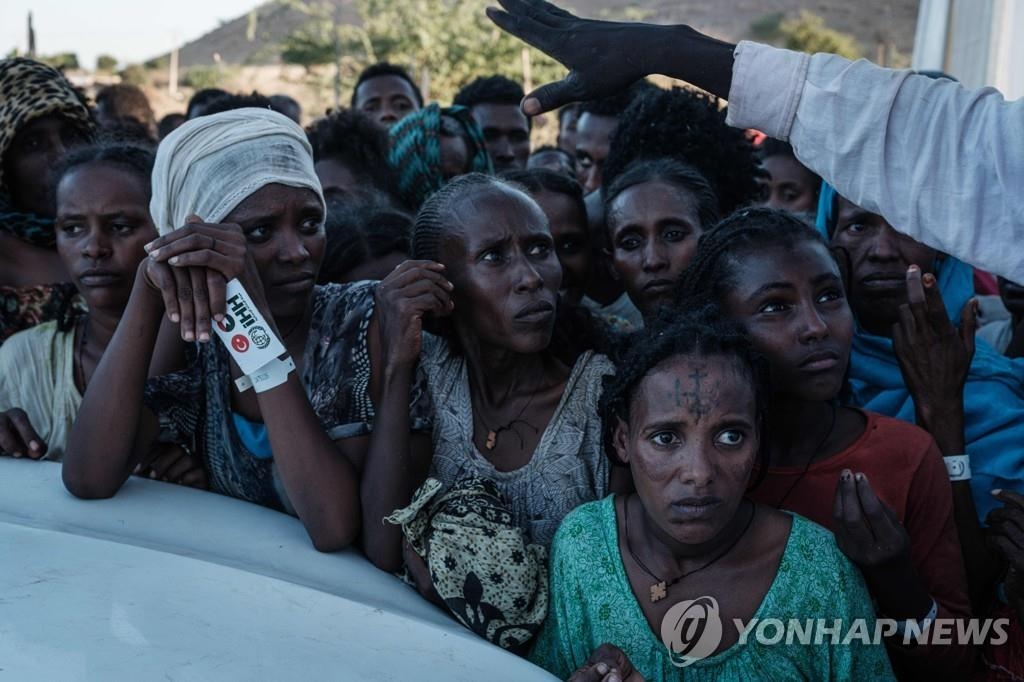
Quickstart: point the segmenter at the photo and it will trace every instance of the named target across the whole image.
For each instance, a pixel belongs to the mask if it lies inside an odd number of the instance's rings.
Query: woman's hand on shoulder
[[[586,663],[582,666],[570,677],[568,682],[644,682],[643,676],[637,671],[625,653],[615,645],[608,642],[596,648]]]
[[[0,412],[0,455],[8,455],[16,458],[25,457],[37,460],[44,456],[47,450],[47,445],[38,434],[30,422],[26,413],[21,408],[13,408],[4,412]]]
[[[237,224],[206,224],[193,215],[185,226],[159,238],[146,246],[150,256],[145,263],[147,283],[160,291],[170,319],[180,324],[182,337],[186,341],[209,341],[212,337],[212,321],[221,319],[226,311],[226,285],[230,279],[239,279],[258,305],[263,299],[262,285],[248,249],[247,238]]]
[[[455,306],[451,296],[453,285],[443,275],[444,266],[436,262],[420,260],[409,260],[400,264],[378,285],[375,295],[375,302],[379,316],[379,331],[386,367],[396,368],[412,366],[417,362],[422,345],[423,320],[426,315],[441,317],[449,315]]]

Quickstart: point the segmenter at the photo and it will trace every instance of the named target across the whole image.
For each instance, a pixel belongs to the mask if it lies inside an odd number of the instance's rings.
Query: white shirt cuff
[[[807,54],[773,47],[748,41],[740,41],[734,52],[733,76],[728,101],[727,125],[743,129],[754,128],[776,139],[787,140],[794,121],[810,63],[811,56]]]

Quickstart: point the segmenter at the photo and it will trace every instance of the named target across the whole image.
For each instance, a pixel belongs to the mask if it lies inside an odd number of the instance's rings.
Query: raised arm
[[[1004,245],[1024,240],[1024,199],[1018,190],[1024,171],[1024,99],[1007,103],[995,89],[967,90],[958,84],[825,54],[809,55],[747,42],[734,46],[711,39],[686,26],[626,24],[579,19],[542,0],[499,0],[505,11],[490,9],[489,16],[502,28],[554,57],[571,70],[566,80],[541,87],[524,99],[524,110],[531,116],[575,100],[591,99],[621,89],[644,75],[658,73],[678,78],[729,100],[728,123],[739,128],[755,128],[792,144],[799,160],[859,206],[884,216],[889,223],[922,242],[1014,281],[1024,281],[1024,261]]]
[[[402,566],[402,528],[383,522],[386,516],[409,504],[416,489],[426,477],[430,465],[431,447],[429,438],[411,435],[409,405],[413,376],[420,356],[424,315],[444,316],[451,311],[451,285],[442,274],[442,265],[427,261],[405,261],[382,282],[377,289],[375,319],[371,329],[371,347],[379,396],[374,396],[377,407],[373,433],[361,480],[363,515],[364,550],[373,563],[381,569],[394,572]]]

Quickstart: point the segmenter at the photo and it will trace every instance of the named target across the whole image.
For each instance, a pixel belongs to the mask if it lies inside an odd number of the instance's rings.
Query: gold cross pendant
[[[667,590],[665,580],[650,586],[650,599],[652,603],[659,601],[667,596]]]

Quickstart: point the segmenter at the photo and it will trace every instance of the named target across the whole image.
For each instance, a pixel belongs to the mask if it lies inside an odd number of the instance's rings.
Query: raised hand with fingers
[[[635,669],[627,656],[617,645],[606,643],[596,648],[586,663],[582,666],[569,678],[569,682],[644,682],[643,676]]]
[[[865,475],[845,470],[841,474],[834,500],[833,512],[834,522],[833,528],[837,544],[846,556],[860,567],[878,567],[908,555],[909,549],[909,537],[896,515],[875,493]]]
[[[963,454],[963,392],[975,350],[977,301],[971,299],[962,310],[959,330],[950,321],[934,275],[923,274],[918,266],[911,266],[907,273],[908,302],[900,307],[900,322],[893,326],[893,347],[905,381],[915,404],[918,424],[933,434],[944,455]]]
[[[411,260],[402,263],[380,283],[376,292],[376,304],[380,317],[380,333],[385,366],[395,368],[410,367],[418,361],[422,343],[423,320],[426,315],[441,317],[449,315],[454,308],[454,303],[451,297],[453,286],[443,275],[444,266],[431,261]]]
[[[146,246],[150,256],[145,265],[147,280],[161,292],[168,315],[172,321],[180,321],[182,338],[187,341],[209,341],[212,337],[211,321],[221,319],[226,309],[226,283],[232,279],[239,278],[258,306],[263,299],[261,283],[249,253],[245,237],[237,224],[206,224],[193,215],[186,226],[161,237]]]
[[[663,74],[685,80],[721,97],[727,97],[731,79],[733,46],[701,34],[687,26],[668,26],[583,19],[542,0],[499,0],[503,9],[488,8],[488,17],[502,29],[539,49],[563,64],[570,72],[564,80],[545,85],[528,94],[523,104],[524,113],[533,116],[572,102],[598,98],[619,92],[646,75]]]
[[[27,457],[31,459],[39,459],[47,453],[47,445],[38,434],[24,411],[18,408],[13,408],[4,412],[0,412],[0,455],[8,455],[16,458]]]

